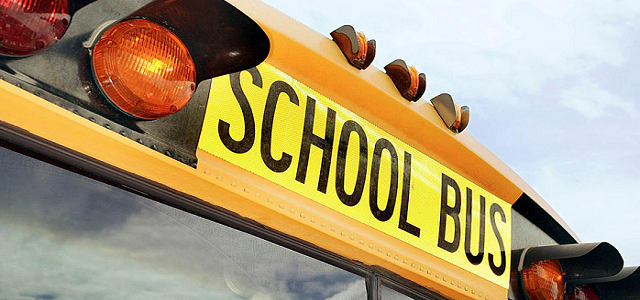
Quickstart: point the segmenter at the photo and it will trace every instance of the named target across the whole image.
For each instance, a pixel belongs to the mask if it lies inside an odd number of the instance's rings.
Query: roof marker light
[[[361,70],[366,69],[372,62],[375,56],[376,44],[375,40],[367,40],[363,32],[356,32],[354,28],[350,25],[344,25],[330,33],[334,41],[338,46],[351,65]]]
[[[443,121],[447,127],[457,133],[461,132],[468,126],[470,114],[470,110],[468,106],[460,106],[449,94],[443,93],[431,99],[431,102]]]
[[[408,66],[403,59],[397,59],[383,67],[385,68],[386,73],[391,79],[394,84],[403,97],[413,102],[419,100],[426,90],[426,75],[423,73],[418,73],[416,69],[412,66]]]

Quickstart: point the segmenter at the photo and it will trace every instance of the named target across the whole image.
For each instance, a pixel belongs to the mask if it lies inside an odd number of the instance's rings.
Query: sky
[[[265,2],[328,37],[330,32],[341,25],[349,24],[377,41],[376,57],[372,65],[380,69],[396,58],[401,58],[427,75],[427,90],[422,100],[428,100],[441,93],[450,93],[461,105],[468,105],[471,110],[470,124],[466,130],[493,152],[535,189],[573,229],[583,242],[609,241],[621,252],[627,266],[640,266],[640,229],[636,222],[640,212],[640,8],[636,0],[610,1],[539,0],[535,1],[404,1],[266,0]]]

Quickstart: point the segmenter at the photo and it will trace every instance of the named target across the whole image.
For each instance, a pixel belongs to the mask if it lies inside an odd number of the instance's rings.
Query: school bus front
[[[525,182],[461,128],[448,127],[439,106],[406,96],[389,70],[385,73],[344,53],[338,38],[329,39],[259,1],[175,0],[17,1],[0,2],[0,166],[0,299],[136,298],[143,299],[560,299],[592,288],[598,299],[614,299],[612,284],[634,296],[638,271],[624,268],[618,252],[610,244],[581,244],[573,232]],[[420,77],[408,68],[414,91],[420,87]]]

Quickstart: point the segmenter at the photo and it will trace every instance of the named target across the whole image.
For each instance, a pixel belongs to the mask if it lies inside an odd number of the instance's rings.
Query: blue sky
[[[373,65],[380,69],[395,58],[402,58],[427,75],[427,90],[423,98],[427,100],[443,92],[450,93],[458,102],[471,108],[471,120],[467,131],[489,148],[549,202],[584,242],[608,241],[619,249],[627,266],[640,265],[640,230],[635,222],[640,216],[640,20],[640,5],[635,1],[502,1],[359,1],[319,1],[265,0],[271,5],[325,35],[343,24],[349,24],[377,41],[377,53]]]

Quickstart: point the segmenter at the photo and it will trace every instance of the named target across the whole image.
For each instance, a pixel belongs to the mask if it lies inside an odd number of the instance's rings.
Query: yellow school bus
[[[640,270],[623,267],[622,257],[609,243],[584,244],[532,188],[464,130],[469,120],[469,110],[444,94],[429,101],[419,100],[425,88],[424,76],[402,61],[391,62],[384,71],[369,66],[375,55],[375,44],[348,24],[331,33],[318,33],[257,0],[2,0],[0,8],[0,299],[531,299],[640,299]]]

